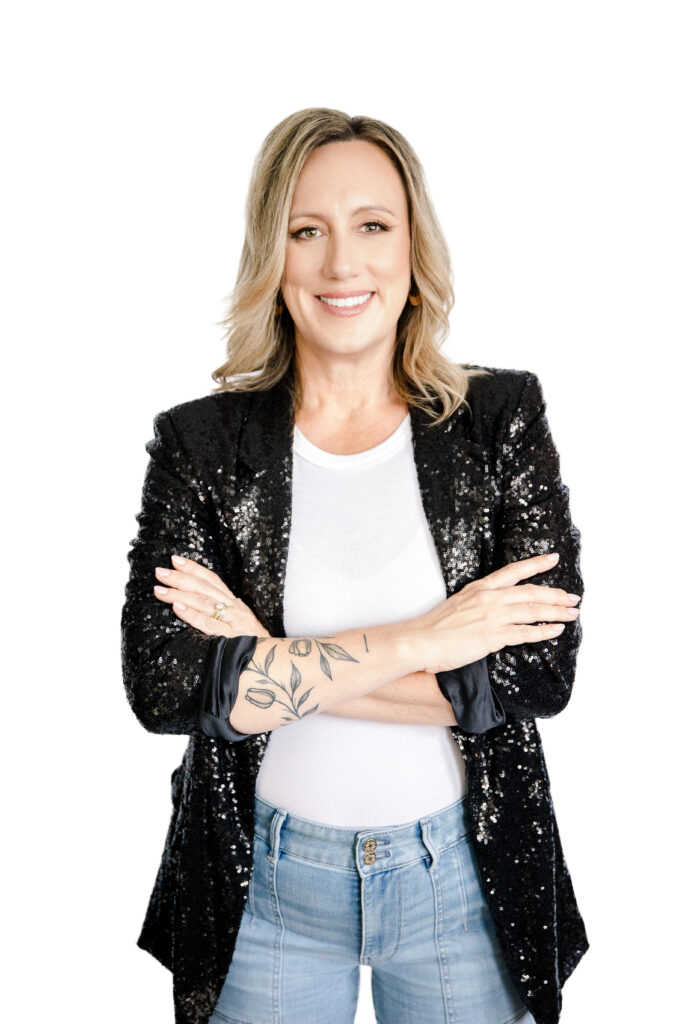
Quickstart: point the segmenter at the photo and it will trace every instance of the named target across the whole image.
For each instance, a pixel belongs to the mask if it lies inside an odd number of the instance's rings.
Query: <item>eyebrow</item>
[[[370,204],[358,207],[352,213],[353,215],[367,211],[381,211],[389,214],[395,217],[396,215],[389,209],[383,206]],[[297,219],[301,217],[307,217],[320,219],[324,219],[323,214],[312,212],[295,212],[290,214],[290,220]]]

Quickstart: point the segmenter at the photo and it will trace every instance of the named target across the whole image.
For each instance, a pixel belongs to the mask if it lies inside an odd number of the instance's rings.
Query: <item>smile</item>
[[[330,313],[343,316],[356,315],[364,310],[369,304],[375,292],[367,292],[359,295],[340,298],[336,298],[320,296],[316,296],[317,300],[321,302]]]

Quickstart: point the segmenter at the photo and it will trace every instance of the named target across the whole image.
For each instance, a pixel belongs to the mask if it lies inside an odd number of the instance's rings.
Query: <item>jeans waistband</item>
[[[293,815],[284,809],[276,807],[254,794],[255,834],[268,844],[270,856],[276,858],[281,851],[301,859],[340,870],[357,871],[364,875],[395,868],[428,857],[436,863],[439,854],[472,832],[466,794],[452,804],[435,813],[401,825],[364,828],[334,826]]]

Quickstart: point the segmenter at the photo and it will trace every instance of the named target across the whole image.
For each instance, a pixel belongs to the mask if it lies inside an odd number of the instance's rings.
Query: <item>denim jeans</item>
[[[295,816],[255,796],[254,870],[230,968],[209,1024],[353,1024],[359,992],[359,964],[370,965],[373,1002],[377,1024],[536,1024],[509,977],[481,884],[465,797],[433,815],[399,826],[368,828],[336,827]]]

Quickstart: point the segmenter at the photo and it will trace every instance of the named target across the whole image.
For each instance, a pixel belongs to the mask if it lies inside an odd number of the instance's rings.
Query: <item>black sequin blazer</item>
[[[123,681],[133,712],[148,731],[188,735],[187,749],[171,780],[172,814],[161,862],[138,943],[172,972],[176,1024],[206,1024],[216,1003],[232,957],[252,871],[254,783],[271,733],[255,734],[237,743],[207,736],[197,726],[198,698],[213,639],[183,622],[153,594],[155,565],[169,566],[172,552],[207,564],[251,608],[273,636],[284,637],[283,595],[291,512],[293,406],[290,373],[268,392],[218,392],[176,406],[155,416],[136,535],[128,555],[130,570],[121,617]],[[562,849],[536,719],[561,713],[571,696],[582,629],[580,619],[567,622],[560,637],[506,648],[486,657],[490,683],[506,714],[506,722],[476,736],[451,726],[465,763],[470,815],[475,827],[475,849],[493,919],[512,978],[538,1024],[557,1024],[563,986],[589,946]],[[448,595],[510,561],[555,550],[561,554],[557,566],[526,580],[582,594],[579,530],[571,522],[568,488],[561,482],[559,458],[549,429],[540,382],[532,372],[487,367],[494,376],[471,378],[467,397],[472,411],[462,404],[445,423],[435,428],[420,410],[410,409],[416,465],[425,512],[439,557]]]

